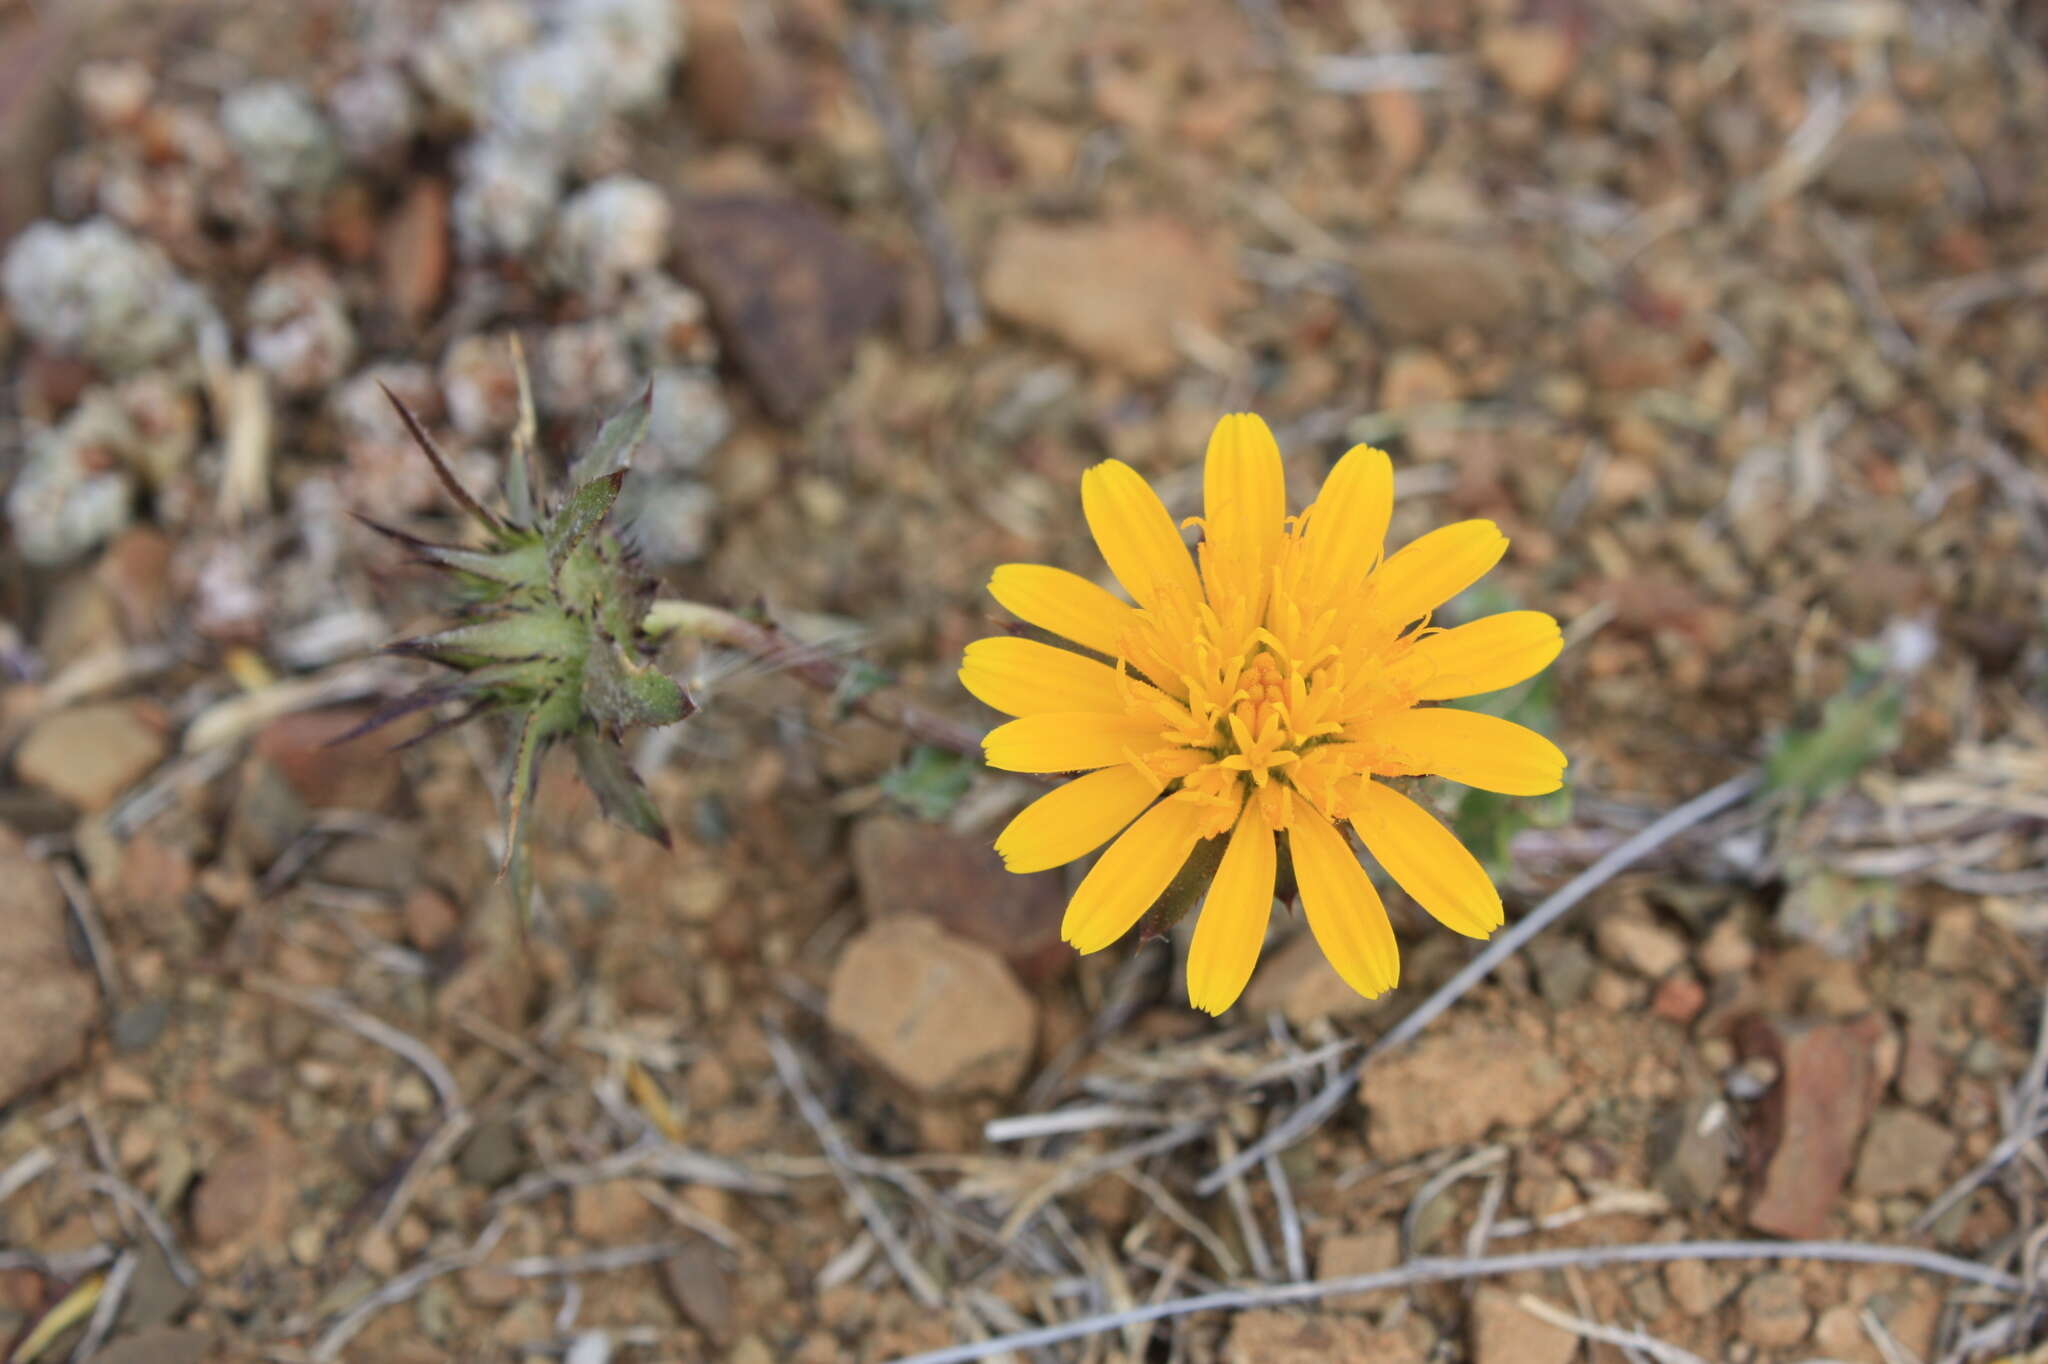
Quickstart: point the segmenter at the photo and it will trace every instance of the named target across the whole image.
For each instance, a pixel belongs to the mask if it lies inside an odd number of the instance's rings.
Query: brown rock
[[[1852,206],[1877,210],[1908,208],[1923,202],[1939,189],[1938,172],[1917,144],[1911,130],[1902,126],[1846,134],[1837,140],[1819,177],[1819,187],[1836,200]]]
[[[67,942],[64,899],[53,876],[12,831],[0,825],[0,904],[0,997],[8,1002],[8,1024],[0,1029],[0,1109],[81,1061],[87,1039],[100,1007],[93,977],[72,961]]]
[[[1936,1045],[1930,1028],[1915,1024],[1908,1027],[1903,1044],[1902,1057],[1896,1082],[1899,1095],[1909,1104],[1925,1107],[1935,1104],[1946,1093],[1952,1069],[1952,1062]]]
[[[1255,1014],[1279,1009],[1291,1025],[1302,1028],[1321,1019],[1347,1018],[1375,1010],[1390,1002],[1389,995],[1369,1000],[1347,985],[1330,965],[1310,933],[1303,931],[1259,962],[1244,997],[1244,1007]]]
[[[1958,974],[1970,972],[1978,963],[1976,944],[1978,913],[1972,905],[1950,905],[1935,914],[1928,933],[1924,958],[1927,966],[1936,971]]]
[[[1812,1323],[1812,1314],[1807,1305],[1798,1279],[1788,1272],[1772,1271],[1757,1276],[1744,1286],[1738,1298],[1739,1332],[1744,1340],[1761,1347],[1778,1348],[1793,1345],[1804,1339]]]
[[[1375,1364],[1422,1364],[1428,1356],[1428,1341],[1405,1329],[1377,1330],[1355,1317],[1324,1314],[1306,1315],[1281,1310],[1261,1309],[1241,1312],[1233,1319],[1222,1357],[1223,1364],[1327,1364],[1331,1361],[1371,1361]]]
[[[158,1327],[118,1338],[92,1356],[92,1364],[199,1364],[216,1357],[213,1339],[207,1332],[194,1329]]]
[[[1325,1238],[1318,1253],[1316,1271],[1319,1278],[1341,1278],[1382,1272],[1399,1264],[1399,1231],[1393,1224],[1377,1224],[1362,1232],[1331,1235]],[[1383,1294],[1355,1293],[1334,1296],[1323,1300],[1334,1311],[1362,1311],[1386,1300]]]
[[[1022,1079],[1031,1056],[1037,1025],[1037,1007],[991,950],[950,935],[923,917],[898,915],[869,926],[849,943],[832,974],[827,1007],[828,1022],[903,1083],[922,1094],[1009,1093]]]
[[[1538,1317],[1519,1306],[1518,1295],[1498,1286],[1482,1287],[1473,1298],[1470,1321],[1474,1364],[1568,1364],[1576,1357],[1579,1343],[1577,1336]]]
[[[583,1240],[605,1243],[622,1242],[647,1231],[656,1221],[655,1208],[626,1180],[611,1180],[577,1186],[571,1193],[571,1225],[576,1235]]]
[[[1858,1308],[1844,1302],[1824,1309],[1813,1328],[1813,1345],[1831,1359],[1845,1361],[1869,1361],[1873,1364],[1884,1364],[1863,1327]]]
[[[1388,360],[1381,379],[1379,407],[1388,412],[1451,402],[1459,395],[1459,380],[1451,367],[1434,351],[1418,347],[1406,347],[1395,352]]]
[[[110,542],[94,569],[93,580],[105,590],[118,614],[123,632],[132,640],[159,637],[170,614],[172,594],[172,541],[160,531],[148,526],[131,526]]]
[[[1214,333],[1246,297],[1234,266],[1177,220],[1164,217],[1131,217],[1100,223],[1065,225],[1020,221],[1003,228],[991,246],[983,285],[990,310],[1012,323],[1046,332],[1088,358],[1139,379],[1163,378],[1181,364],[1177,332],[1188,325]]]
[[[714,1345],[725,1346],[732,1341],[734,1330],[733,1277],[715,1246],[701,1238],[692,1238],[673,1256],[660,1263],[663,1282],[679,1313],[704,1333]]]
[[[1701,1207],[1712,1204],[1729,1170],[1729,1115],[1726,1101],[1715,1095],[1695,1095],[1666,1109],[1659,1118],[1652,1135],[1653,1182],[1660,1191],[1682,1206]]]
[[[1650,979],[1659,979],[1683,964],[1688,956],[1687,944],[1679,934],[1650,919],[1624,913],[1605,916],[1595,925],[1595,943],[1603,957],[1614,963],[1627,966]]]
[[[1671,1298],[1683,1312],[1692,1317],[1704,1317],[1717,1309],[1731,1291],[1732,1285],[1722,1271],[1712,1264],[1697,1260],[1681,1260],[1667,1263],[1662,1271],[1665,1287]]]
[[[729,351],[772,414],[784,422],[796,422],[838,382],[860,337],[881,323],[895,307],[899,288],[896,269],[818,209],[802,200],[764,195],[697,196],[684,201],[679,214],[679,257],[684,273],[704,295]]]
[[[53,7],[11,6],[0,23],[0,246],[44,211],[50,164],[62,144],[65,94],[78,54],[76,23],[71,13]]]
[[[1043,979],[1066,968],[1075,956],[1058,938],[1066,895],[1061,877],[1050,873],[1020,875],[1007,872],[987,837],[960,835],[939,824],[892,816],[874,816],[859,823],[852,836],[852,861],[865,913],[874,921],[905,913],[929,917],[954,934],[996,950],[1028,979]]]
[[[1651,1010],[1655,1015],[1682,1026],[1689,1024],[1704,1008],[1706,1001],[1706,991],[1699,981],[1688,972],[1672,976],[1660,982],[1652,997]]]
[[[159,763],[167,748],[166,738],[151,709],[135,703],[118,701],[85,705],[57,711],[37,721],[14,753],[14,770],[24,783],[43,789],[88,812],[103,811]]]
[[[296,1175],[300,1161],[296,1145],[285,1129],[267,1120],[208,1167],[194,1195],[191,1216],[195,1243],[203,1248],[282,1246],[297,1199]]]
[[[431,889],[420,887],[407,896],[403,910],[406,935],[414,947],[426,952],[436,952],[453,937],[461,925],[460,911],[447,897]]]
[[[812,130],[815,100],[781,39],[786,30],[780,23],[762,32],[748,32],[735,4],[703,3],[692,8],[683,86],[694,126],[713,138],[744,140],[771,145],[790,145]]]
[[[1573,72],[1577,54],[1571,36],[1559,25],[1537,22],[1506,24],[1491,28],[1481,37],[1479,55],[1486,68],[1510,93],[1525,100],[1544,101],[1559,93]]]
[[[1821,1237],[1850,1169],[1858,1141],[1884,1084],[1878,1054],[1887,1029],[1875,1014],[1845,1022],[1809,1023],[1753,1016],[1737,1027],[1735,1040],[1740,1054],[1775,1064],[1779,1078],[1759,1104],[1751,1144],[1754,1177],[1749,1222],[1759,1230],[1796,1239]]]
[[[1470,1025],[1426,1038],[1386,1060],[1372,1064],[1360,1086],[1361,1099],[1370,1116],[1368,1139],[1375,1158],[1390,1162],[1479,1139],[1495,1126],[1527,1127],[1539,1122],[1569,1095],[1571,1085],[1564,1067],[1541,1047],[1510,1028]],[[1459,1083],[1446,1085],[1443,1076],[1457,1074]]]
[[[393,312],[408,325],[417,328],[431,316],[445,293],[451,267],[450,194],[446,182],[427,176],[413,182],[400,206],[387,218],[378,242],[379,275],[384,297]]]
[[[1461,325],[1497,329],[1516,320],[1528,304],[1522,282],[1524,273],[1507,250],[1426,237],[1382,237],[1363,249],[1355,259],[1361,283],[1377,323],[1396,339],[1421,338]]]
[[[1909,1108],[1889,1107],[1876,1114],[1863,1141],[1854,1172],[1854,1189],[1861,1195],[1877,1198],[1916,1193],[1935,1193],[1944,1185],[1943,1172],[1958,1143],[1958,1136],[1937,1120]]]
[[[343,742],[335,742],[366,720],[372,708],[351,706],[299,712],[273,721],[258,734],[253,751],[273,764],[292,791],[309,809],[344,809],[373,812],[383,810],[397,793],[403,773],[389,752],[390,744],[405,737],[406,730],[383,730]]]

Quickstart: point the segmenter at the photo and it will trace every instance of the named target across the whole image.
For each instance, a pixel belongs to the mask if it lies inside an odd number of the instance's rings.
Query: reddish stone
[[[1765,1058],[1777,1065],[1780,1077],[1758,1105],[1751,1133],[1752,1199],[1747,1215],[1751,1226],[1768,1233],[1798,1239],[1822,1237],[1852,1166],[1860,1139],[1886,1082],[1882,1060],[1887,1028],[1879,1015],[1867,1014],[1846,1021],[1820,1023],[1754,1015],[1735,1028],[1735,1043],[1743,1058]]]
[[[1700,1012],[1706,1001],[1706,991],[1697,979],[1688,974],[1679,974],[1666,979],[1657,989],[1651,1003],[1651,1010],[1656,1015],[1683,1026],[1689,1024]]]

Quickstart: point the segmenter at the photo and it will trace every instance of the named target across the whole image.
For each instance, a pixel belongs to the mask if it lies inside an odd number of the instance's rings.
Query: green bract
[[[394,395],[391,399],[448,492],[482,534],[479,547],[438,544],[368,522],[450,576],[462,599],[459,624],[392,645],[391,651],[424,657],[462,674],[393,701],[371,718],[365,729],[440,703],[460,702],[465,708],[429,733],[489,711],[514,712],[520,725],[508,797],[504,866],[524,865],[524,811],[543,752],[558,740],[572,743],[583,778],[614,821],[667,845],[668,831],[618,743],[629,728],[678,722],[696,709],[683,687],[651,666],[640,627],[655,587],[605,523],[649,419],[652,390],[609,419],[571,466],[566,495],[551,500],[537,492],[524,428],[507,463],[503,513],[492,512],[463,488],[418,422]]]

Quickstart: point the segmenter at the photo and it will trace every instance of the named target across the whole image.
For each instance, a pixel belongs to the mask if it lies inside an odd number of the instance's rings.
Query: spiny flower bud
[[[583,777],[611,819],[667,846],[670,838],[649,795],[625,759],[619,740],[629,728],[678,722],[696,709],[684,688],[652,666],[641,626],[655,587],[605,522],[650,419],[651,389],[608,420],[570,468],[567,495],[551,500],[538,491],[530,460],[530,418],[515,441],[503,485],[504,513],[493,512],[465,490],[413,414],[393,395],[388,395],[450,496],[482,534],[478,547],[432,543],[366,520],[372,528],[406,545],[421,561],[447,571],[461,599],[460,620],[448,629],[392,644],[389,651],[426,658],[461,674],[389,703],[362,725],[364,731],[431,706],[460,701],[465,709],[427,731],[431,734],[486,712],[515,712],[520,726],[509,791],[504,867],[523,861],[524,810],[544,751],[556,741],[571,742]]]

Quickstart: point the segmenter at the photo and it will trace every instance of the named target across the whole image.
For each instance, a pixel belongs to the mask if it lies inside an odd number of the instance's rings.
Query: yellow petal
[[[1243,991],[1263,945],[1274,896],[1277,857],[1274,836],[1256,807],[1248,801],[1238,820],[1198,917],[1186,967],[1190,1005],[1216,1016],[1230,1007]]]
[[[1006,564],[994,570],[988,589],[998,602],[1019,619],[1102,654],[1118,655],[1122,638],[1135,622],[1135,610],[1103,588],[1077,574],[1051,566],[1028,564]]]
[[[1352,813],[1352,823],[1369,851],[1391,877],[1430,914],[1455,932],[1476,938],[1485,938],[1504,921],[1502,902],[1489,877],[1472,853],[1428,811],[1410,798],[1380,782],[1364,782]]]
[[[1514,796],[1542,795],[1560,788],[1567,758],[1549,739],[1515,722],[1473,711],[1439,706],[1408,710],[1374,721],[1368,741],[1385,745],[1399,756],[1404,772],[1433,774],[1473,787]]]
[[[1166,799],[1155,804],[1115,841],[1083,880],[1067,908],[1062,925],[1062,938],[1084,954],[1102,949],[1124,935],[1152,905],[1186,861],[1211,813],[1208,807],[1187,799]]]
[[[1126,761],[1130,752],[1160,747],[1158,720],[1135,719],[1122,713],[1084,712],[1047,712],[1012,720],[991,730],[983,742],[987,763],[997,769],[1030,773],[1053,773],[1092,770]]]
[[[959,676],[965,689],[989,706],[1008,715],[1022,716],[1052,711],[1124,711],[1125,683],[1112,668],[1101,662],[1043,642],[1016,637],[998,637],[971,642],[965,649]]]
[[[1142,607],[1179,597],[1191,602],[1200,600],[1199,585],[1191,555],[1160,498],[1135,470],[1120,461],[1108,460],[1086,471],[1082,481],[1083,511],[1098,546],[1116,578]]]
[[[1361,444],[1348,451],[1332,469],[1315,500],[1307,528],[1306,545],[1310,560],[1310,590],[1320,602],[1338,593],[1361,585],[1381,552],[1393,505],[1393,469],[1385,452]]]
[[[1396,985],[1399,973],[1399,952],[1383,903],[1344,835],[1304,801],[1297,801],[1289,831],[1290,849],[1305,916],[1320,948],[1343,980],[1362,995],[1371,999]]]
[[[1439,528],[1416,539],[1388,558],[1372,576],[1372,607],[1378,617],[1396,627],[1418,619],[1466,589],[1498,563],[1508,542],[1493,521],[1469,520]]]
[[[1560,653],[1563,639],[1555,618],[1539,611],[1511,611],[1489,616],[1422,639],[1414,648],[1413,657],[1424,666],[1426,679],[1419,700],[1443,700],[1487,693],[1518,684],[1546,668]]]
[[[1213,572],[1229,572],[1237,582],[1263,587],[1282,542],[1286,512],[1285,481],[1280,451],[1267,424],[1256,414],[1234,414],[1223,417],[1211,433],[1204,464],[1204,532]]]
[[[1009,871],[1019,873],[1038,871],[1066,864],[1095,850],[1130,823],[1158,796],[1158,784],[1132,766],[1124,764],[1084,774],[1043,795],[1019,812],[997,837],[994,846]]]

